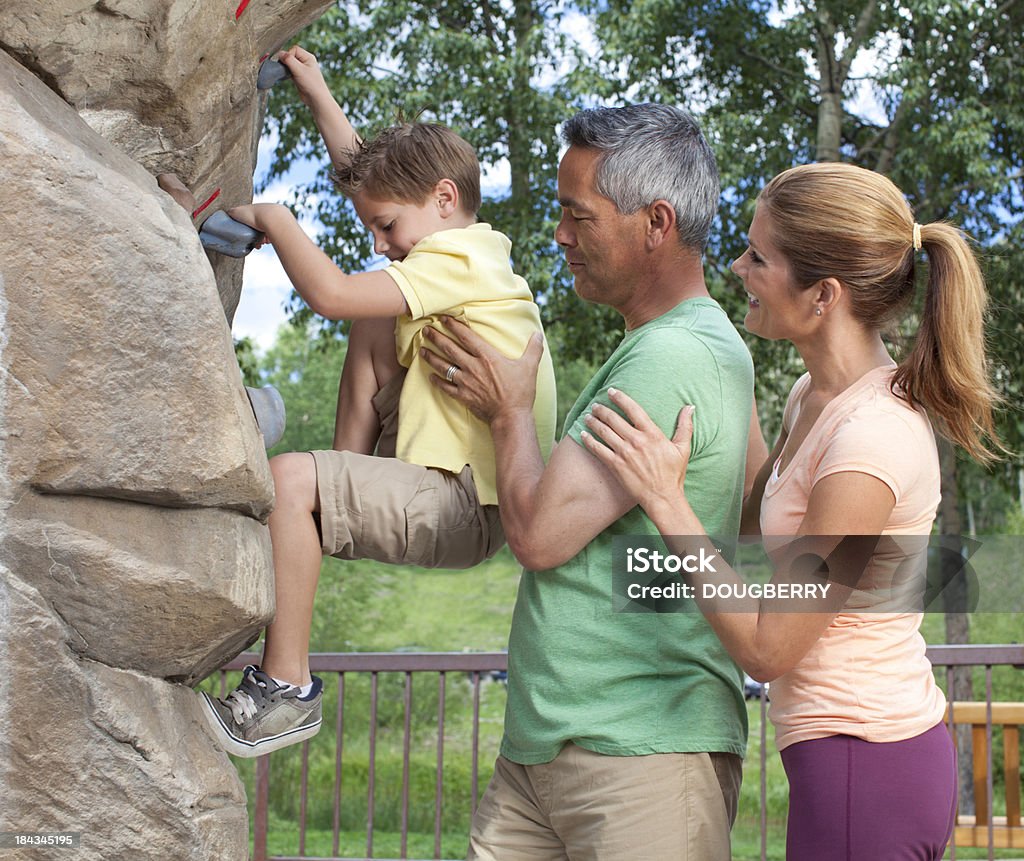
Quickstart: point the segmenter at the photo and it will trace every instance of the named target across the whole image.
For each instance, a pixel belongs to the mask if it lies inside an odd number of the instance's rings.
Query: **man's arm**
[[[532,412],[503,413],[490,424],[497,461],[497,484],[502,522],[509,545],[518,560],[529,570],[545,570],[564,563],[576,555],[601,532],[635,506],[636,502],[603,465],[568,436],[556,445],[546,466],[541,459]]]
[[[458,340],[454,340],[428,326],[423,333],[438,352],[423,350],[423,357],[436,373],[431,381],[490,425],[496,453],[497,485],[502,522],[510,548],[527,570],[546,570],[571,559],[602,531],[637,504],[605,467],[570,438],[558,443],[545,467],[537,438],[533,414],[537,368],[544,348],[540,334],[534,336],[520,360],[509,360],[461,323],[445,317],[444,325]],[[452,383],[443,378],[450,364],[459,368]]]
[[[752,403],[751,418],[746,455],[745,468],[744,493],[745,498],[751,495],[762,467],[768,458],[769,452],[760,425],[756,402],[756,398]]]
[[[743,504],[740,531],[741,536],[751,537],[760,535],[760,510],[765,489],[775,463],[780,455],[787,438],[787,433],[784,428],[772,451],[769,453],[761,431],[755,402],[753,406],[750,433],[746,457],[746,466]]]
[[[349,165],[350,155],[358,146],[360,139],[341,107],[334,98],[325,82],[315,56],[299,46],[295,46],[278,56],[279,61],[286,65],[290,72],[301,99],[309,108],[326,146],[331,159],[337,169]]]

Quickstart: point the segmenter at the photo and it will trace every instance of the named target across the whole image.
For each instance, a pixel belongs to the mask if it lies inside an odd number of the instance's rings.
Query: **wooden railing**
[[[1024,849],[1024,827],[1021,820],[1020,731],[1024,721],[1024,702],[984,702],[952,702],[948,717],[951,724],[965,724],[971,727],[973,762],[973,789],[974,815],[958,814],[953,839],[956,846]],[[997,729],[1001,731],[1003,746],[1002,764],[1004,815],[994,816],[993,792],[994,778],[993,763],[994,734]]]
[[[1024,670],[1024,645],[946,645],[929,647],[928,655],[934,666],[946,667],[946,690],[952,689],[953,673],[957,667],[983,667],[985,674],[985,698],[971,703],[956,703],[953,710],[946,710],[950,731],[955,736],[955,723],[972,723],[975,817],[959,815],[950,849],[950,860],[955,861],[957,846],[987,848],[990,861],[995,857],[995,849],[1014,845],[1010,840],[1019,838],[1000,823],[994,813],[993,731],[994,727],[992,673],[993,667],[1009,665]],[[1005,785],[1007,802],[1013,805],[1015,796],[1019,818],[1019,759],[1015,786]],[[965,755],[964,751],[958,750],[958,755]],[[965,717],[960,721],[957,712]],[[1000,712],[1007,704],[1000,704]]]

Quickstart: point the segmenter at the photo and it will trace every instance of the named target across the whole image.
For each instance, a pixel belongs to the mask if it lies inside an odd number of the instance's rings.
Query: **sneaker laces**
[[[277,700],[299,696],[299,688],[289,685],[281,685],[268,675],[252,666],[244,668],[242,683],[222,701],[230,708],[235,723],[240,725]]]

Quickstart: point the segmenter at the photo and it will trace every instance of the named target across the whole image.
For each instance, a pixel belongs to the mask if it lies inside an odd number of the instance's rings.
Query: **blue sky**
[[[272,247],[268,245],[249,254],[245,260],[243,276],[243,288],[232,326],[232,333],[236,339],[250,336],[264,353],[273,343],[278,328],[287,321],[284,305],[291,293],[290,283]],[[253,199],[257,202],[283,202],[287,197],[287,191],[291,186],[308,181],[319,166],[311,162],[302,162],[295,165],[286,176],[276,181]],[[273,144],[273,139],[265,135],[260,143],[255,174],[257,185],[261,184],[268,171]],[[307,219],[302,225],[307,233],[315,238],[318,224]]]

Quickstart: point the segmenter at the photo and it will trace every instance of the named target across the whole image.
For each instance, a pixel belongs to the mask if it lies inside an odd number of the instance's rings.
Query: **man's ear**
[[[439,181],[435,186],[433,190],[431,199],[436,202],[442,218],[447,218],[453,214],[458,210],[459,200],[459,193],[456,185],[451,179],[445,178]]]
[[[653,250],[669,238],[675,236],[677,223],[676,214],[673,206],[667,201],[659,198],[647,207],[648,222],[647,227],[647,240],[649,249]]]

